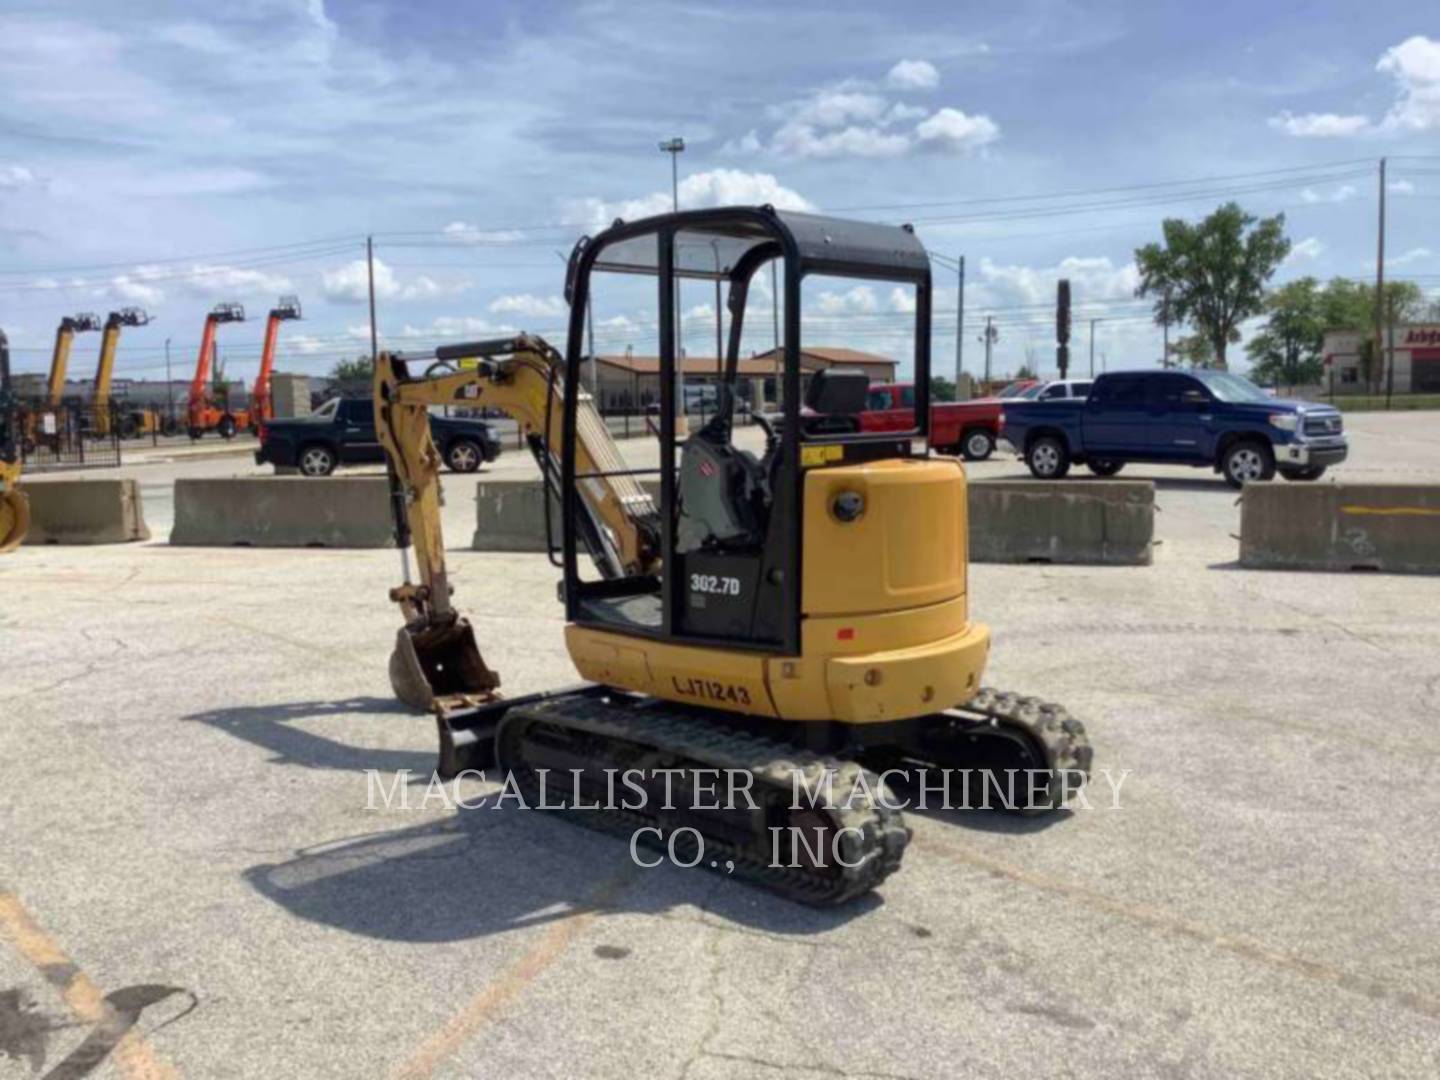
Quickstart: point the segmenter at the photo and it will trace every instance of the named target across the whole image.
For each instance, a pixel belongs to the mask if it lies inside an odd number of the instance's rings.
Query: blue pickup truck
[[[1006,401],[1002,434],[1038,479],[1064,478],[1072,464],[1085,464],[1095,475],[1112,476],[1130,462],[1177,464],[1212,468],[1236,489],[1248,482],[1271,479],[1277,471],[1288,480],[1315,480],[1348,455],[1340,412],[1331,406],[1272,398],[1249,381],[1230,372],[1202,370],[1189,372],[1155,370],[1101,374],[1084,400]]]

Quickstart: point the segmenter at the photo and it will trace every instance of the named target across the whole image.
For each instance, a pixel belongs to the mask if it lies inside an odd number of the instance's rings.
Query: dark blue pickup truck
[[[384,454],[375,427],[373,402],[369,398],[349,399],[332,398],[307,417],[267,420],[255,459],[258,464],[270,463],[278,468],[293,467],[305,476],[320,477],[329,475],[338,465],[384,462]],[[481,420],[430,415],[431,435],[447,466],[454,472],[473,472],[484,462],[494,461],[501,451],[501,442],[491,426]]]
[[[1036,478],[1057,479],[1065,476],[1072,464],[1083,464],[1099,476],[1112,476],[1129,462],[1177,464],[1212,468],[1236,488],[1252,481],[1271,479],[1277,471],[1288,480],[1316,480],[1332,465],[1345,460],[1348,449],[1340,413],[1332,406],[1271,398],[1248,380],[1229,372],[1203,370],[1191,372],[1153,370],[1101,374],[1085,400],[1006,401],[1002,437],[1021,455]]]

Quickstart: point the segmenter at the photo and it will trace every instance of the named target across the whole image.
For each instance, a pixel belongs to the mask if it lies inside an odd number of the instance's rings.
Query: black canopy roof
[[[803,264],[837,273],[855,273],[891,278],[911,279],[927,277],[930,263],[925,249],[910,227],[858,221],[764,207],[739,206],[665,214],[630,223],[618,222],[586,243],[599,250],[593,268],[598,271],[650,274],[658,273],[658,233],[667,226],[675,226],[676,273],[682,277],[707,279],[726,278],[749,251],[763,245],[777,245],[776,255],[792,244]]]

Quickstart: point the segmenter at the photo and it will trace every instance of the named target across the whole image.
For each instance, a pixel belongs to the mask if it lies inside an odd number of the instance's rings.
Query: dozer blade
[[[17,489],[11,488],[0,493],[0,555],[18,547],[24,539],[29,529],[31,519],[28,500],[24,493]]]
[[[463,617],[447,623],[406,626],[399,631],[389,665],[392,686],[399,700],[418,710],[431,711],[488,703],[498,697],[499,676],[486,665],[480,654],[471,625]]]

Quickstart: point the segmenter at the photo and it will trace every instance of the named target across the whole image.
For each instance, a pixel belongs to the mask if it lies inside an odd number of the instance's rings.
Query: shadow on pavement
[[[781,898],[719,872],[670,866],[636,867],[626,838],[588,829],[554,815],[519,808],[512,799],[499,805],[493,784],[486,799],[472,781],[463,793],[473,808],[454,808],[435,797],[425,802],[435,754],[351,746],[294,726],[297,721],[359,713],[395,713],[398,707],[389,698],[365,698],[221,709],[184,718],[217,728],[273,753],[272,763],[324,769],[388,773],[408,769],[415,776],[409,787],[396,786],[388,808],[378,794],[374,829],[300,849],[286,862],[255,864],[243,875],[253,888],[299,918],[369,937],[412,942],[461,941],[541,924],[589,910],[661,914],[684,906],[705,910],[715,917],[777,934],[806,935],[826,932],[882,905],[884,900],[874,893],[838,909],[814,909]],[[1028,819],[991,811],[909,811],[960,827],[1021,836],[1042,831],[1069,816],[1068,812]],[[387,828],[407,811],[425,820],[407,827]],[[661,855],[641,849],[641,857],[652,862]]]
[[[295,722],[358,713],[400,713],[404,710],[391,698],[359,697],[334,701],[308,701],[281,705],[243,706],[213,710],[182,717],[182,721],[203,723],[273,753],[272,763],[319,769],[362,772],[372,769],[388,772],[409,769],[427,779],[436,764],[436,753],[378,749],[350,745],[294,726]],[[402,717],[401,722],[421,722],[427,733],[433,732],[433,719],[418,717]]]

